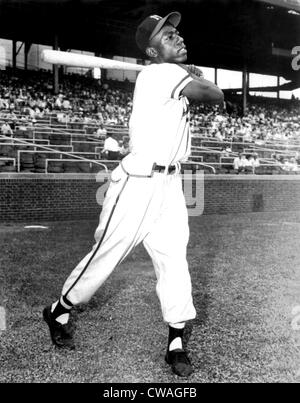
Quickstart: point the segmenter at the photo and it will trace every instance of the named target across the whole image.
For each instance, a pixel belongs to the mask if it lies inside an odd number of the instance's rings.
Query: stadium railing
[[[1,152],[1,147],[4,146],[10,146],[15,148],[16,147],[24,147],[23,143],[22,145],[21,145],[15,142],[9,142],[3,143],[5,142],[0,142],[0,150]],[[36,143],[30,143],[30,142],[25,146],[28,147],[33,147],[33,150],[36,150],[38,146]],[[49,141],[45,144],[48,145],[49,145]]]
[[[52,162],[64,162],[68,163],[73,162],[77,164],[78,163],[82,163],[89,164],[90,168],[92,168],[92,165],[95,164],[104,168],[106,173],[108,174],[109,171],[106,165],[102,162],[87,159],[81,160],[69,158],[70,159],[62,158],[57,159],[53,158],[53,159],[48,158],[46,159],[45,160],[45,173],[48,174],[49,172],[48,173],[49,164]]]
[[[255,168],[255,174],[260,171],[265,169],[266,168],[271,168],[269,169],[269,173],[273,173],[290,174],[295,174],[300,173],[300,166],[298,166],[298,171],[289,171],[285,170],[281,164],[271,163],[267,163],[261,162],[259,166]],[[233,164],[228,161],[226,162],[218,162],[220,163],[215,162],[211,162],[210,165],[216,167],[216,168],[220,168],[224,167],[225,168]],[[276,170],[273,169],[276,168]]]
[[[17,141],[20,140],[27,141],[27,142],[32,144],[33,145],[38,144],[42,144],[49,145],[50,143],[49,139],[35,139],[18,137],[11,137],[11,144],[13,145],[17,145]]]
[[[213,164],[209,164],[201,162],[189,160],[188,161],[182,162],[181,165],[182,169],[184,170],[185,167],[192,167],[192,171],[194,167],[194,169],[197,169],[199,167],[207,168],[212,171],[213,174],[216,174],[216,170]]]
[[[51,149],[52,150],[41,150],[37,151],[25,150],[18,150],[17,153],[18,153],[17,160],[17,171],[20,172],[21,168],[21,155],[24,154],[54,154],[59,155],[61,160],[63,157],[61,156],[66,155],[72,159],[72,158],[81,157],[82,155],[91,156],[93,155],[95,157],[98,155],[96,153],[86,152],[71,153],[63,152],[59,150],[55,150]],[[90,159],[88,158],[81,158],[85,161],[90,161]],[[97,161],[97,158],[96,158],[92,161]]]
[[[8,157],[0,157],[0,161],[7,162],[11,162],[9,161],[13,162],[13,165],[15,168],[16,164],[16,158]]]

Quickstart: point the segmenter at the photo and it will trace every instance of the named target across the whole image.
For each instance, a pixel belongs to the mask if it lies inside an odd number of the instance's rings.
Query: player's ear
[[[158,55],[158,51],[153,47],[147,47],[146,49],[146,53],[148,57],[152,58],[156,58]]]

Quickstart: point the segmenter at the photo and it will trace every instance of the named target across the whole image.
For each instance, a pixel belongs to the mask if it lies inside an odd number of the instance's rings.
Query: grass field
[[[41,317],[42,308],[59,296],[62,284],[70,271],[89,250],[93,242],[93,235],[97,222],[73,222],[43,223],[48,229],[24,229],[24,224],[0,224],[0,278],[1,306],[5,307],[7,327],[0,335],[0,382],[146,382],[287,382],[298,383],[300,379],[300,331],[297,326],[296,307],[300,305],[300,213],[257,213],[237,215],[192,217],[190,221],[191,232],[188,255],[193,283],[194,300],[198,315],[196,319],[188,324],[186,341],[195,372],[188,380],[175,377],[164,360],[168,327],[162,322],[159,304],[155,292],[155,278],[150,259],[142,247],[138,247],[112,275],[87,305],[75,309],[73,319],[76,323],[76,350],[72,352],[57,351],[51,344],[47,328]]]

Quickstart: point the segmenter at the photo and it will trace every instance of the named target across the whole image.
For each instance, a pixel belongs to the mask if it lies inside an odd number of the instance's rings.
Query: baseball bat
[[[68,52],[52,50],[47,49],[42,51],[42,60],[48,63],[62,65],[77,67],[86,68],[95,68],[95,67],[107,69],[129,70],[134,71],[141,71],[144,67],[144,66],[136,64],[98,57]]]

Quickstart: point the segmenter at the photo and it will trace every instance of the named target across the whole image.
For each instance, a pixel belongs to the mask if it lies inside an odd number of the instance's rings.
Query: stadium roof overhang
[[[180,11],[183,17],[180,26],[180,31],[185,39],[189,54],[188,62],[199,65],[238,70],[242,70],[245,65],[250,72],[280,75],[293,82],[295,88],[300,86],[300,71],[293,71],[291,51],[295,46],[300,46],[300,0],[130,0],[0,0],[0,37],[50,45],[54,45],[54,38],[57,34],[61,50],[78,49],[96,52],[106,57],[114,55],[143,58],[135,44],[134,37],[136,26],[146,15],[153,13],[162,15],[174,10]]]

